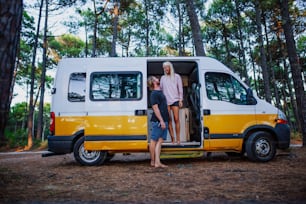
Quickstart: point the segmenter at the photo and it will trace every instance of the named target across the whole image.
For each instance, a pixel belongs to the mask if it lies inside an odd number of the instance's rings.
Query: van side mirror
[[[247,105],[253,105],[257,104],[257,102],[253,95],[253,92],[251,88],[248,88],[247,90],[247,94],[246,98],[247,102]]]

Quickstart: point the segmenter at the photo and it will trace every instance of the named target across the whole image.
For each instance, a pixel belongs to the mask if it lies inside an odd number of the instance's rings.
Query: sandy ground
[[[74,203],[306,203],[306,148],[294,147],[287,151],[279,151],[275,159],[266,163],[257,163],[251,162],[245,158],[235,157],[230,157],[222,153],[214,153],[208,158],[205,154],[203,158],[191,159],[168,159],[162,161],[169,166],[165,169],[150,167],[149,153],[125,155],[118,154],[109,162],[101,166],[88,167],[79,165],[74,159],[72,154],[42,158],[40,152],[12,153],[0,153],[0,203],[63,203],[67,204]]]

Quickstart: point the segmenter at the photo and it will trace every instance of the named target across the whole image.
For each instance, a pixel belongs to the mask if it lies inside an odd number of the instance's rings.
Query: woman
[[[174,70],[173,66],[171,62],[168,61],[163,63],[163,66],[164,74],[161,78],[160,83],[160,87],[164,94],[167,100],[168,109],[169,113],[169,133],[171,137],[172,143],[175,143],[174,136],[174,132],[172,124],[172,120],[174,120],[175,125],[176,139],[176,143],[180,145],[180,130],[179,113],[179,109],[183,107],[183,87],[182,80],[179,74],[176,74]],[[172,110],[173,115],[173,119],[172,117],[171,112]]]

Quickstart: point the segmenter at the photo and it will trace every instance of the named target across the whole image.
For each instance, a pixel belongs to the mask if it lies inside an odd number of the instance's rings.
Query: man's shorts
[[[163,140],[166,140],[167,139],[168,123],[169,122],[165,122],[166,126],[166,128],[164,129],[161,128],[160,122],[151,122],[152,126],[151,139],[155,141],[158,141],[159,138],[163,138]]]

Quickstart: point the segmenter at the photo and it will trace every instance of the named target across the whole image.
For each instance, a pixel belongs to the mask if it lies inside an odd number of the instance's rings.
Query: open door
[[[148,76],[153,75],[159,78],[164,74],[162,66],[163,62],[170,61],[173,65],[175,72],[181,76],[183,85],[183,108],[179,109],[180,132],[180,144],[172,144],[170,135],[168,133],[166,141],[162,144],[163,149],[182,148],[180,149],[195,148],[201,148],[202,142],[201,136],[202,132],[201,115],[200,106],[201,105],[200,98],[200,85],[198,75],[198,58],[176,58],[153,58],[148,60],[147,70]],[[149,131],[150,135],[150,119],[153,111],[149,102],[148,104],[148,111]],[[150,95],[150,91],[148,91],[148,98]],[[176,127],[173,120],[173,127]],[[174,131],[174,137],[176,137],[175,130]]]

